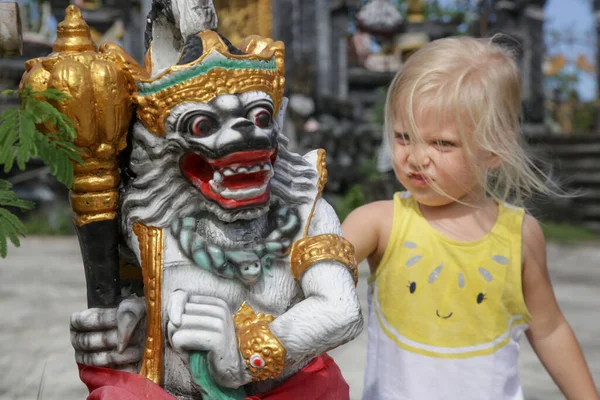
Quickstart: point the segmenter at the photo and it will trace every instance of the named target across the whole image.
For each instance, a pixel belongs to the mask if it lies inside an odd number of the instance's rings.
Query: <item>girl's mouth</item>
[[[407,175],[412,184],[417,187],[425,187],[429,185],[429,182],[426,176],[422,174],[418,173],[410,173]]]

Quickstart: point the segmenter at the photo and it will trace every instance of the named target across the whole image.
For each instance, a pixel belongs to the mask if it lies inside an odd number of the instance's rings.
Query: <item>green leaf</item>
[[[6,89],[1,92],[2,97],[3,96],[7,96],[16,93],[18,93],[18,90],[8,89]]]
[[[69,97],[57,89],[50,89],[42,91],[36,91],[26,87],[21,90],[2,90],[2,95],[9,95],[18,93],[20,97],[20,107],[5,110],[0,116],[0,163],[8,174],[16,162],[17,166],[21,170],[25,169],[27,161],[32,157],[38,157],[47,165],[58,180],[70,188],[73,183],[73,161],[83,164],[82,153],[73,143],[76,136],[75,126],[70,119],[59,111],[53,104],[60,102]],[[12,186],[9,182],[0,179],[0,257],[6,257],[8,239],[16,246],[20,245],[19,237],[25,234],[26,228],[16,216],[4,207],[11,207],[27,210],[33,208],[34,203],[19,199],[15,193],[10,190]],[[51,125],[53,131],[46,134],[39,131],[37,127],[42,124]]]
[[[6,237],[7,235],[2,229],[1,223],[0,225],[0,257],[2,258],[6,258],[7,252],[7,241]]]
[[[34,203],[30,201],[20,200],[15,193],[11,191],[12,185],[10,182],[4,180],[0,180],[0,206],[6,207],[9,206],[19,208],[25,210],[29,210],[34,207]]]
[[[5,258],[7,254],[7,238],[16,246],[20,246],[20,242],[17,235],[19,235],[24,237],[26,233],[26,229],[22,222],[12,213],[5,209],[0,207],[0,257]]]

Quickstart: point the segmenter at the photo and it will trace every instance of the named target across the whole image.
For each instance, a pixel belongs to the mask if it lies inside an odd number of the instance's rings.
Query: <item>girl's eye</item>
[[[408,135],[406,134],[395,134],[395,138],[399,144],[406,145],[407,145],[410,143],[410,139]]]
[[[415,292],[416,290],[416,282],[409,282],[409,285],[406,287],[408,287],[411,294]]]
[[[484,293],[479,293],[477,296],[477,304],[481,304],[486,298]]]
[[[253,109],[248,113],[248,118],[258,127],[264,129],[270,127],[272,123],[272,116],[271,111],[263,107],[257,107]]]
[[[199,116],[192,120],[190,130],[193,135],[200,137],[208,136],[213,130],[214,126],[212,120],[206,116]]]
[[[444,140],[437,140],[436,142],[436,146],[444,148],[453,147],[455,147],[455,145],[453,142]]]

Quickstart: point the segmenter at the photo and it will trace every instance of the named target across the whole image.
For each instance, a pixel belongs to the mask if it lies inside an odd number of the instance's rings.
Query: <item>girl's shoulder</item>
[[[359,220],[365,222],[376,223],[389,218],[393,215],[394,209],[394,200],[382,200],[365,204],[357,208],[350,213],[347,219]]]

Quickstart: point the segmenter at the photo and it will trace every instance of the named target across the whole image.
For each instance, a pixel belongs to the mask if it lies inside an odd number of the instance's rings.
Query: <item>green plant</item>
[[[3,91],[2,95],[18,93],[20,97],[20,107],[7,109],[0,116],[0,165],[4,166],[4,173],[10,172],[15,165],[21,170],[25,169],[27,161],[33,157],[39,158],[50,167],[52,174],[62,183],[69,188],[73,185],[73,161],[83,164],[79,151],[73,142],[76,136],[76,131],[72,122],[53,105],[66,99],[66,95],[56,89],[50,89],[43,91],[37,91],[25,86],[21,91],[9,90]],[[7,238],[16,246],[20,245],[19,236],[25,236],[27,230],[25,226],[7,207],[14,207],[23,210],[29,210],[33,207],[33,203],[20,200],[11,189],[12,185],[7,180],[0,180],[0,257],[5,258],[7,254]]]
[[[351,186],[344,196],[339,199],[335,202],[335,210],[341,222],[355,209],[363,205],[367,202],[365,193],[360,185],[356,184],[356,185]]]
[[[597,233],[584,227],[561,223],[552,222],[548,221],[549,222],[541,222],[541,226],[547,241],[562,243],[574,243],[584,241],[598,241],[600,237]]]

